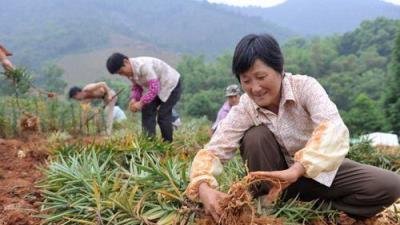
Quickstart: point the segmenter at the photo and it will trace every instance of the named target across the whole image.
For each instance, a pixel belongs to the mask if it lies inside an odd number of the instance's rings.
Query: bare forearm
[[[295,162],[289,169],[290,170],[296,175],[296,177],[300,178],[301,177],[305,174],[305,169],[303,165],[299,162]]]
[[[8,58],[3,58],[5,59],[0,60],[0,62],[4,69],[8,71],[13,70],[15,69],[13,65],[10,60],[6,59]]]
[[[209,186],[206,182],[202,182],[199,186],[199,193],[201,193],[211,188]]]

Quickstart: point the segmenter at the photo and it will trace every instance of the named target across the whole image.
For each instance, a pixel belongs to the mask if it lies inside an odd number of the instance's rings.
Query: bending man
[[[113,122],[113,113],[114,107],[117,101],[117,97],[115,92],[111,89],[108,86],[105,82],[100,82],[94,83],[89,84],[82,88],[76,86],[71,88],[69,91],[69,97],[79,101],[87,103],[92,100],[97,99],[102,99],[105,107],[104,109],[106,116],[106,127],[107,135],[111,135]]]

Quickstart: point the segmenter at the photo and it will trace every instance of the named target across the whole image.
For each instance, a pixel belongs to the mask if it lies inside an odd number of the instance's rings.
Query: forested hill
[[[327,35],[335,33],[342,33],[350,31],[359,26],[362,21],[374,19],[377,17],[383,17],[395,19],[400,19],[400,6],[388,3],[381,0],[289,0],[277,6],[269,8],[247,7],[235,7],[223,6],[224,8],[245,14],[243,15],[259,16],[279,25],[290,29],[301,35]]]
[[[391,20],[382,18],[369,21],[364,21],[356,30],[340,35],[307,39],[301,37],[289,39],[286,43],[282,44],[285,60],[285,70],[294,74],[303,74],[315,77],[325,88],[333,102],[337,105],[343,119],[353,135],[358,135],[365,132],[392,131],[400,134],[399,106],[400,70],[400,20]],[[188,115],[201,116],[205,115],[212,120],[215,119],[216,113],[224,100],[224,88],[228,85],[237,82],[231,71],[232,54],[226,54],[209,63],[201,57],[184,57],[177,69],[184,75],[184,82],[185,92],[180,103],[182,108]],[[396,36],[398,41],[395,46]]]
[[[15,53],[14,60],[17,64],[23,64],[29,67],[36,67],[47,60],[73,53],[85,52],[104,47],[123,47],[111,40],[116,36],[146,45],[150,45],[154,48],[176,53],[187,53],[204,54],[210,56],[218,54],[226,49],[231,49],[240,37],[251,32],[271,32],[281,40],[289,36],[291,32],[258,18],[252,18],[228,11],[207,3],[184,0],[112,0],[73,0],[2,0],[0,10],[0,41]]]

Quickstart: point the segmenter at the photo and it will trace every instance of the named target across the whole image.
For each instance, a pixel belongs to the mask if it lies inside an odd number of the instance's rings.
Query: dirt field
[[[33,225],[40,224],[41,220],[31,215],[38,214],[41,198],[40,191],[35,186],[35,182],[41,179],[41,174],[36,167],[43,164],[48,155],[45,147],[46,142],[39,138],[31,138],[28,140],[0,139],[0,225]]]
[[[0,225],[37,225],[41,224],[42,220],[34,216],[39,213],[40,205],[42,198],[39,189],[35,188],[35,182],[39,181],[43,176],[37,168],[44,164],[49,154],[47,148],[48,144],[44,138],[36,137],[31,137],[28,139],[0,139]],[[339,224],[346,225],[393,225],[398,223],[393,219],[396,217],[393,213],[385,212],[375,217],[362,221],[358,221],[342,215]],[[68,142],[88,144],[94,142],[98,143],[102,142],[102,137],[84,137],[86,138],[76,139]],[[313,224],[327,224],[321,220]]]

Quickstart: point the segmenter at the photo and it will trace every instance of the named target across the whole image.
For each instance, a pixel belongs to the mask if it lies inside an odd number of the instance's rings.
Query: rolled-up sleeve
[[[157,76],[156,72],[152,66],[153,65],[147,64],[145,64],[140,67],[140,75],[143,76],[146,81],[147,89],[146,93],[143,94],[140,99],[144,104],[147,104],[153,101],[154,99],[159,93],[161,89],[161,84],[159,79]]]
[[[134,99],[135,101],[139,101],[142,96],[143,88],[141,86],[137,84],[133,84],[131,91],[130,99]]]
[[[144,104],[148,104],[154,100],[160,91],[160,83],[158,79],[148,80],[148,90],[145,95],[144,94],[141,98],[141,100]]]
[[[211,152],[205,149],[201,149],[196,155],[193,161],[190,174],[190,182],[186,190],[186,194],[189,198],[193,200],[197,200],[198,196],[198,189],[200,184],[204,182],[207,183],[210,187],[215,188],[219,185],[215,177],[222,173],[223,168],[219,159]]]
[[[198,188],[201,183],[206,182],[210,187],[215,188],[219,185],[215,177],[221,174],[223,170],[222,164],[233,158],[235,152],[239,146],[239,143],[245,132],[247,130],[252,126],[250,115],[247,113],[243,104],[240,103],[232,108],[225,119],[221,123],[209,142],[205,147],[197,153],[192,163],[190,174],[190,182],[186,190],[186,195],[193,200],[198,200]]]
[[[300,162],[304,167],[306,171],[305,177],[316,178],[323,173],[336,172],[349,150],[349,132],[342,120],[336,106],[329,98],[326,92],[323,88],[314,78],[310,78],[304,86],[301,100],[310,116],[313,123],[314,130],[311,137],[304,148],[295,153],[295,161]],[[329,186],[332,181],[325,185]]]

